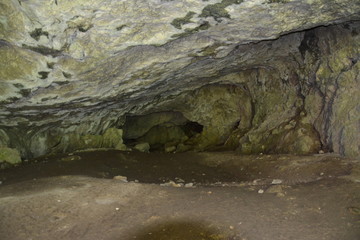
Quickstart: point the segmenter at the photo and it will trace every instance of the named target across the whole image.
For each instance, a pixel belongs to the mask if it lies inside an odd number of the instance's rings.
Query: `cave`
[[[194,140],[196,138],[203,132],[203,126],[199,123],[190,121],[183,116],[181,112],[157,112],[145,115],[126,116],[124,126],[123,128],[124,132],[122,137],[126,146],[131,146],[136,150],[144,152],[152,152],[156,151],[165,152],[171,152],[188,151],[192,149]]]
[[[113,0],[1,0],[0,5],[0,239],[11,240],[36,239],[173,240],[243,240],[292,239],[296,240],[325,239],[359,240],[360,233],[360,2],[356,0],[150,0],[117,1]]]

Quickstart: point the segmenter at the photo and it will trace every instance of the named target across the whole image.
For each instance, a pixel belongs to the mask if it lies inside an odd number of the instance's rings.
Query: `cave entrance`
[[[164,111],[162,112],[158,112],[142,115],[126,116],[125,123],[123,128],[124,132],[123,138],[126,145],[135,149],[142,151],[163,151],[168,152],[181,151],[185,147],[188,151],[192,147],[189,141],[203,132],[203,126],[197,122],[192,121],[186,118],[181,112],[171,111]]]

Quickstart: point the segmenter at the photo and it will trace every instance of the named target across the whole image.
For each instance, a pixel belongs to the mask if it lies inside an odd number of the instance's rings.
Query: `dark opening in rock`
[[[203,126],[200,124],[196,122],[189,121],[184,125],[182,127],[183,130],[188,137],[194,136],[195,134],[200,133],[203,131]]]
[[[43,31],[42,28],[36,28],[34,31],[30,32],[30,36],[37,41],[39,41],[41,36],[45,36],[48,37],[49,35],[49,34],[47,31]]]
[[[161,151],[172,152],[177,150],[179,145],[184,145],[190,139],[202,132],[203,126],[196,122],[191,121],[185,118],[181,112],[157,112],[145,115],[131,116],[127,116],[124,126],[124,141],[127,145],[135,148],[141,151]]]
[[[41,79],[46,79],[48,77],[49,73],[49,72],[44,71],[41,71],[37,73],[39,74]]]

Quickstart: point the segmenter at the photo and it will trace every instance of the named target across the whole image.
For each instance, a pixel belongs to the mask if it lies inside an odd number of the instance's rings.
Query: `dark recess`
[[[37,73],[41,76],[40,79],[46,79],[48,77],[49,73],[50,72],[42,71],[41,71]]]

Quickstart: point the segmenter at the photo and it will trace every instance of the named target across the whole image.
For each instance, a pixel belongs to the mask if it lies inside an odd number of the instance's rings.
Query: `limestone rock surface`
[[[112,136],[123,136],[114,132],[110,134],[106,129],[124,129],[127,116],[145,116],[153,113],[174,111],[182,114],[186,122],[194,122],[204,127],[201,131],[181,140],[178,125],[170,129],[166,136],[175,134],[177,139],[156,136],[149,132],[155,125],[145,124],[142,132],[135,137],[140,141],[165,144],[165,148],[188,150],[235,149],[243,153],[289,153],[313,153],[321,149],[358,157],[360,152],[359,62],[360,56],[359,38],[360,2],[356,0],[283,0],[279,1],[259,0],[216,0],[202,1],[180,0],[135,0],[127,1],[105,0],[3,0],[0,4],[0,145],[18,149],[22,157],[31,157],[53,152],[65,152],[77,149],[108,146],[125,150],[122,139],[115,143]]]
[[[15,149],[13,149],[5,147],[0,147],[0,165],[4,164],[2,163],[13,164],[17,164],[21,163],[21,160],[19,152]]]

